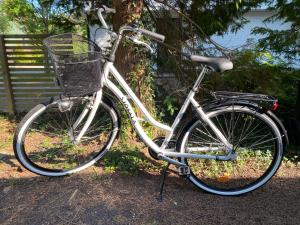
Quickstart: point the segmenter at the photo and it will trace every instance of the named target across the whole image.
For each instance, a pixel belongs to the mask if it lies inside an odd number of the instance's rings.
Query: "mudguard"
[[[287,132],[283,124],[277,116],[271,111],[271,107],[269,108],[265,108],[265,107],[258,104],[258,103],[245,100],[238,100],[234,99],[236,100],[223,100],[225,101],[219,100],[215,100],[204,105],[203,107],[204,111],[211,111],[218,108],[223,107],[235,105],[248,107],[258,112],[263,113],[264,113],[269,116],[272,120],[277,126],[278,127],[283,139],[284,146],[284,150],[288,147],[289,143],[289,140]]]

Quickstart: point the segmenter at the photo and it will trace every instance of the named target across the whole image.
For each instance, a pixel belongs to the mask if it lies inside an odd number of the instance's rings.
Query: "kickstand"
[[[158,200],[161,202],[162,202],[163,198],[163,192],[165,181],[167,174],[168,168],[169,170],[170,163],[168,163],[164,170],[163,170],[161,175],[162,175],[161,179],[160,188],[160,192]]]

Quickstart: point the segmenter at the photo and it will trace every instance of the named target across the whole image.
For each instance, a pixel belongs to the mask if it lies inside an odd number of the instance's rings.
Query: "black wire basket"
[[[88,95],[100,90],[102,85],[102,71],[104,60],[101,50],[95,43],[81,36],[69,33],[49,37],[45,39],[44,43],[50,55],[53,62],[56,75],[59,84],[63,91],[64,96],[71,97],[78,97]]]

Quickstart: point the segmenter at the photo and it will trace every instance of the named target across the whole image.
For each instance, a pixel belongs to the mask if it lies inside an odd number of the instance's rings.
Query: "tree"
[[[125,78],[131,85],[137,95],[152,113],[154,114],[156,110],[154,101],[153,97],[154,93],[153,92],[152,81],[150,72],[149,67],[149,59],[145,53],[145,52],[138,49],[130,43],[130,45],[126,44],[126,40],[124,38],[116,54],[116,59],[115,64],[117,68],[125,77]],[[112,19],[112,23],[114,31],[118,31],[121,26],[127,25],[141,20],[142,15],[144,12],[144,0],[113,0],[112,3],[117,12]],[[140,117],[141,112],[137,111],[137,113]]]
[[[182,38],[182,42],[192,39],[196,35],[202,39],[202,40],[213,34],[221,34],[227,31],[227,27],[231,26],[232,30],[237,30],[247,21],[243,18],[243,14],[261,2],[261,0],[249,1],[231,0],[233,1],[217,1],[215,2],[207,0],[194,0],[186,1],[178,0],[174,1],[146,0],[113,0],[112,4],[116,9],[117,13],[113,17],[112,21],[115,32],[123,25],[139,21],[145,21],[143,25],[150,29],[158,28],[162,24],[166,29],[161,30],[169,32],[172,29],[171,35],[167,35],[167,44],[178,44],[177,40],[173,42],[169,40],[176,32],[185,34],[176,36]],[[128,80],[135,81],[137,91],[140,92],[139,88],[141,85],[146,69],[147,60],[144,53],[138,51],[131,45],[121,45],[116,56],[116,66]],[[180,24],[174,23],[173,19],[168,19],[172,10],[170,5],[176,8],[181,14],[187,14],[190,19],[201,25],[201,31],[196,29],[191,22],[183,18]],[[142,95],[138,93],[139,97],[144,97],[144,101],[152,96]],[[158,25],[158,18],[161,18],[162,11],[166,12]],[[183,26],[184,22],[189,25]],[[168,56],[166,54],[165,61]],[[183,72],[180,69],[179,73]],[[148,19],[151,18],[152,22]],[[159,5],[156,3],[162,3]]]
[[[193,0],[186,1],[180,0],[146,0],[146,5],[149,9],[149,13],[156,24],[154,26],[158,27],[160,32],[166,35],[166,39],[165,43],[174,47],[173,51],[166,49],[162,43],[159,55],[163,57],[158,57],[158,62],[159,68],[166,68],[170,71],[161,71],[175,73],[177,77],[182,85],[190,85],[195,79],[199,72],[196,66],[190,62],[191,61],[180,54],[182,51],[186,53],[204,55],[209,55],[213,56],[222,54],[224,56],[228,51],[212,41],[210,37],[215,34],[221,35],[226,33],[229,29],[232,31],[236,31],[242,27],[248,21],[242,16],[253,7],[258,6],[264,0],[248,1],[241,1],[237,0],[225,1]]]
[[[278,20],[291,24],[290,28],[286,30],[274,30],[263,27],[261,27],[254,29],[253,33],[257,34],[262,34],[266,36],[259,41],[259,47],[265,50],[269,50],[277,54],[282,55],[288,60],[294,59],[300,53],[297,50],[297,40],[299,40],[300,24],[300,2],[296,0],[289,1],[285,0],[280,0],[272,1],[268,0],[266,1],[269,5],[269,9],[274,10],[275,14],[269,18],[265,20],[266,23],[271,22]]]
[[[73,22],[70,19],[70,5],[63,5],[64,1],[48,0],[4,0],[2,4],[3,9],[6,13],[9,19],[16,22],[21,25],[22,29],[27,33],[52,33],[68,31],[72,30],[74,26]]]
[[[290,28],[286,30],[273,30],[266,28],[261,27],[257,28],[252,32],[262,34],[265,36],[259,42],[259,48],[263,50],[268,50],[277,55],[283,56],[291,66],[300,55],[299,51],[298,46],[300,35],[300,2],[297,0],[280,0],[272,1],[268,0],[266,1],[269,5],[269,9],[274,10],[276,13],[271,17],[266,19],[266,23],[275,21],[280,20],[291,24]],[[297,75],[294,80],[299,82],[294,82],[295,88],[293,88],[297,90],[297,94],[294,95],[295,102],[292,106],[292,109],[287,119],[289,133],[292,138],[292,143],[300,145],[300,137],[299,133],[300,129],[300,85],[299,68]]]
[[[8,31],[10,27],[10,22],[2,8],[0,8],[0,33],[4,33]]]

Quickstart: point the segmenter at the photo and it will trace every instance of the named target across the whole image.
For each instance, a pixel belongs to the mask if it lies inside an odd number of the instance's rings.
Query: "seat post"
[[[192,90],[193,92],[197,92],[202,81],[208,69],[207,66],[203,66],[203,68],[196,81],[194,85]]]

